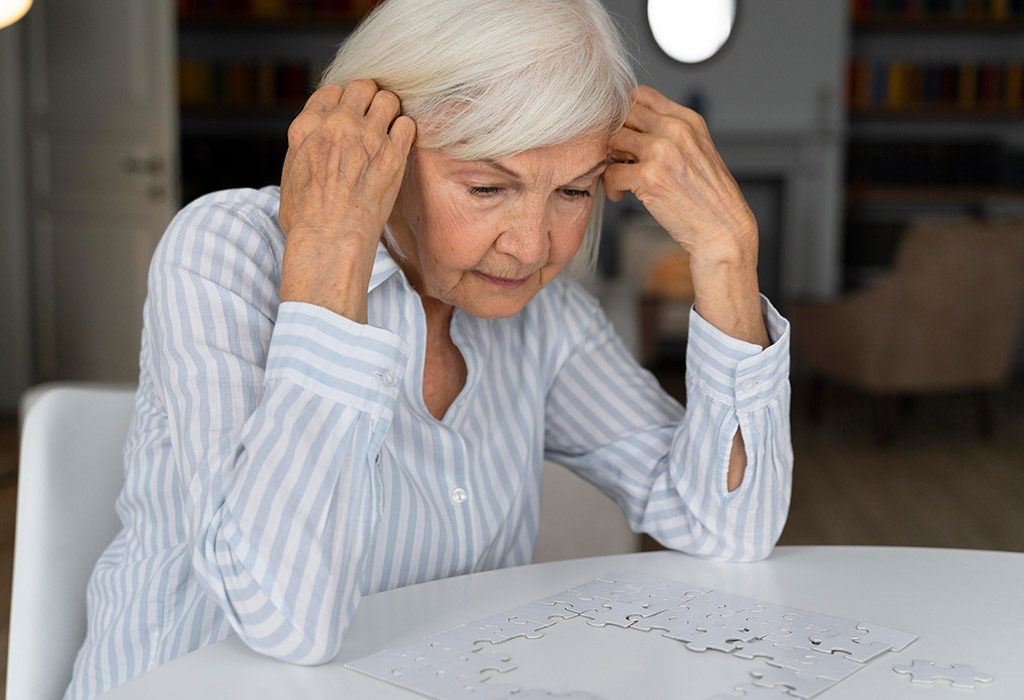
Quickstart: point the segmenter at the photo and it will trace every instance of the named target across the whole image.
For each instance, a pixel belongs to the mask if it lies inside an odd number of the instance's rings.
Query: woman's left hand
[[[609,149],[613,162],[607,168],[603,177],[604,188],[610,199],[618,202],[627,190],[633,192],[657,221],[691,255],[691,265],[714,267],[723,263],[756,267],[758,240],[757,223],[739,188],[712,143],[706,124],[700,115],[671,101],[653,88],[641,85],[636,91],[636,100],[622,129],[610,138]]]

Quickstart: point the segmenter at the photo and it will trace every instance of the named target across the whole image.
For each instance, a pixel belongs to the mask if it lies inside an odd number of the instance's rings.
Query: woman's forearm
[[[736,339],[766,347],[771,344],[763,318],[756,268],[756,260],[716,261],[705,261],[691,259],[691,270],[695,294],[695,308],[701,317],[724,333]]]
[[[763,318],[756,271],[756,261],[747,260],[706,262],[698,260],[691,260],[691,272],[693,277],[696,300],[695,309],[700,316],[727,335],[766,348],[770,342]],[[737,430],[731,449],[727,481],[727,489],[734,492],[742,483],[746,467],[745,446],[741,432]]]

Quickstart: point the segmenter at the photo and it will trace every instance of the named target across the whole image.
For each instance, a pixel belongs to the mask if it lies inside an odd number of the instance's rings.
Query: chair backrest
[[[1024,222],[945,219],[922,219],[913,223],[906,232],[893,271],[893,277],[900,280],[897,316],[908,320],[893,337],[887,360],[887,371],[911,386],[933,385],[939,377],[951,387],[996,385],[1004,381],[1010,372],[1024,292]]]
[[[21,438],[14,565],[6,689],[6,700],[58,700],[68,685],[75,656],[86,636],[86,583],[99,556],[121,527],[113,507],[124,482],[122,453],[134,404],[133,390],[123,387],[88,385],[48,385],[32,391],[23,402],[25,410]]]

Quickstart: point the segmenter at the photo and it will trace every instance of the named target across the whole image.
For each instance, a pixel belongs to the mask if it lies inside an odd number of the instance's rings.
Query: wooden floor
[[[974,405],[969,397],[952,395],[918,399],[911,414],[900,415],[893,444],[882,448],[875,443],[870,402],[863,396],[831,386],[826,390],[823,421],[813,426],[805,419],[806,388],[800,380],[793,383],[793,438],[795,457],[794,490],[791,513],[780,544],[907,545],[1024,551],[1024,376],[995,398],[995,436],[987,441],[980,439],[975,428]],[[0,422],[0,700],[6,675],[7,640],[16,494],[16,432],[12,420]],[[668,370],[659,375],[669,391],[681,391],[681,375]]]

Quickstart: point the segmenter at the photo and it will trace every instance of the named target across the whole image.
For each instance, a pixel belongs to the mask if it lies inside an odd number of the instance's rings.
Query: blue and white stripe
[[[764,558],[775,544],[788,511],[792,465],[789,429],[789,325],[765,299],[762,306],[773,345],[765,349],[727,337],[691,311],[686,410],[635,363],[594,300],[573,283],[553,282],[514,318],[480,320],[457,310],[450,331],[469,368],[466,386],[441,421],[431,417],[422,400],[426,327],[420,299],[382,246],[378,250],[369,293],[369,325],[360,325],[313,305],[280,301],[278,293],[284,237],[277,223],[278,189],[224,191],[201,198],[178,214],[160,244],[151,265],[135,415],[125,451],[126,484],[116,506],[125,527],[99,560],[88,588],[89,635],[77,658],[67,699],[89,699],[157,665],[235,633],[258,652],[305,665],[331,660],[361,595],[437,578],[531,562],[537,532],[543,459],[558,461],[593,483],[619,504],[634,529],[696,556],[742,561]],[[749,464],[741,487],[726,491],[727,462],[737,427],[744,436]]]

